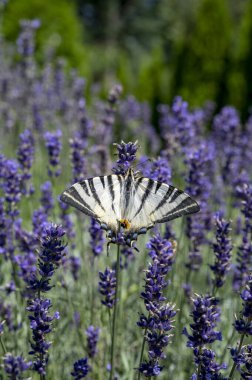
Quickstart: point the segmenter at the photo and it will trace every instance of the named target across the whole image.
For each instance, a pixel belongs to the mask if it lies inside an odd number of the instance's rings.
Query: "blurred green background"
[[[252,98],[252,0],[105,0],[71,0],[9,0],[5,7],[3,17],[3,32],[6,39],[13,41],[17,40],[20,19],[40,19],[42,24],[37,33],[37,60],[42,61],[44,56],[50,49],[55,51],[56,56],[65,57],[69,67],[76,67],[86,78],[89,86],[97,83],[101,84],[101,91],[107,91],[108,87],[116,81],[121,82],[126,93],[132,93],[140,100],[149,100],[154,108],[157,103],[171,102],[175,95],[181,95],[193,106],[200,106],[208,100],[216,102],[217,110],[225,104],[232,104],[238,108],[243,118],[247,117]]]

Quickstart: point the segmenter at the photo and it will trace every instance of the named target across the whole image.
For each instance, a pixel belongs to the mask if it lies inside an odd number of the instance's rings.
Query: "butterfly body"
[[[125,175],[112,174],[112,175],[90,178],[75,184],[61,194],[62,201],[78,209],[84,213],[96,219],[101,225],[105,229],[109,231],[111,236],[115,236],[123,228],[125,235],[132,239],[136,240],[138,234],[145,233],[147,229],[151,228],[157,223],[167,222],[180,216],[190,214],[199,211],[199,206],[191,197],[184,192],[164,183],[140,176],[129,167]]]

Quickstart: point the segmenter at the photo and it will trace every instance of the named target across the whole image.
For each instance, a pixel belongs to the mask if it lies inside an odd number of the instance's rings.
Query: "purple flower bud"
[[[86,375],[90,372],[91,368],[88,363],[88,359],[86,358],[82,358],[84,359],[80,359],[74,363],[73,368],[73,372],[72,370],[71,374],[74,378],[74,380],[79,380],[86,377]]]
[[[216,299],[209,296],[196,296],[193,300],[193,310],[191,315],[193,319],[193,323],[190,324],[191,336],[184,327],[183,334],[188,337],[187,346],[190,347],[196,348],[198,347],[202,347],[203,345],[212,343],[216,340],[221,340],[222,338],[221,332],[214,330],[220,317],[220,310],[217,306],[218,301]]]
[[[20,165],[22,172],[23,190],[24,194],[30,194],[35,190],[31,186],[29,190],[26,187],[26,181],[30,179],[31,175],[30,171],[34,160],[34,138],[32,133],[31,130],[27,129],[22,133],[21,133],[19,137],[20,141],[19,146],[17,152],[17,159]]]
[[[48,152],[50,168],[49,166],[48,171],[48,175],[51,177],[56,176],[56,177],[60,175],[61,171],[60,162],[60,155],[62,148],[62,141],[61,143],[62,133],[59,129],[55,132],[49,132],[49,131],[44,133],[45,144]]]
[[[115,294],[116,282],[115,271],[109,268],[106,268],[104,272],[105,273],[99,272],[100,281],[99,282],[99,290],[101,294],[104,298],[101,300],[102,304],[109,308],[113,308],[114,305],[116,301],[115,298]]]
[[[138,371],[142,373],[147,377],[153,376],[159,374],[162,369],[158,362],[161,359],[165,357],[164,350],[166,346],[170,343],[170,336],[168,332],[173,329],[173,319],[176,314],[175,306],[169,303],[165,303],[167,298],[164,295],[164,289],[168,286],[168,282],[165,277],[170,270],[174,260],[174,248],[173,244],[159,235],[155,235],[146,246],[150,249],[149,255],[152,260],[146,271],[145,286],[144,290],[141,294],[141,296],[144,300],[146,309],[148,312],[148,316],[141,314],[137,323],[137,325],[146,330],[145,338],[148,344],[148,351],[149,361],[141,363]]]
[[[92,358],[96,355],[97,351],[97,345],[99,338],[100,329],[93,326],[89,326],[86,330],[85,332],[87,337],[87,349],[88,355],[91,359]]]
[[[237,348],[231,348],[230,352],[233,360],[235,363],[237,367],[236,367],[241,376],[242,379],[249,380],[251,379],[252,367],[252,363],[251,359],[252,355],[252,345],[248,343],[248,345],[243,346],[239,352]]]
[[[46,181],[45,183],[40,186],[41,193],[41,197],[40,200],[41,204],[44,209],[46,214],[47,214],[53,209],[54,205],[52,189],[52,184],[50,181]]]
[[[69,259],[70,269],[73,277],[75,281],[77,281],[79,277],[79,273],[81,266],[81,261],[79,257],[74,256],[70,256]]]
[[[5,159],[4,166],[2,170],[2,174],[4,179],[2,185],[6,202],[8,203],[10,207],[10,212],[9,210],[10,215],[14,215],[15,216],[19,214],[19,212],[16,207],[17,203],[20,201],[21,197],[21,182],[22,178],[20,173],[19,172],[19,165],[17,161],[15,160],[9,160]]]
[[[215,360],[215,352],[209,349],[204,348],[200,351],[197,347],[194,350],[194,357],[195,363],[198,369],[197,368],[198,377],[196,373],[194,373],[191,378],[196,380],[198,378],[202,379],[206,379],[227,380],[227,378],[224,378],[220,372],[220,370],[228,368],[226,367],[228,366],[224,363],[222,364],[218,364]]]
[[[74,183],[82,180],[85,178],[86,168],[86,162],[84,150],[86,146],[86,142],[82,139],[79,133],[76,133],[74,137],[69,141],[71,150],[71,161],[72,165],[73,181]]]
[[[237,331],[241,334],[245,333],[247,335],[252,335],[252,277],[251,274],[248,278],[247,284],[240,294],[241,297],[243,301],[243,309],[241,313],[241,317],[235,321],[234,326]]]
[[[31,366],[33,362],[26,362],[23,358],[22,356],[16,356],[16,357],[9,353],[8,353],[4,356],[3,360],[4,366],[4,370],[7,375],[9,379],[14,380],[23,379],[23,372],[27,371]]]
[[[231,254],[232,246],[230,236],[230,222],[228,222],[219,215],[221,214],[216,214],[215,218],[216,228],[217,226],[216,233],[216,241],[213,245],[215,256],[215,264],[210,266],[210,267],[214,275],[214,279],[213,282],[214,286],[218,287],[222,287],[224,283],[226,274],[230,269]]]
[[[137,141],[134,143],[130,142],[125,144],[122,140],[121,144],[113,144],[117,146],[118,154],[118,161],[117,159],[116,164],[113,168],[112,171],[116,174],[120,174],[124,175],[126,172],[130,167],[132,163],[136,158],[136,153],[138,148]]]
[[[145,176],[152,179],[157,181],[162,182],[169,184],[171,181],[171,169],[166,158],[161,157],[153,161],[146,161],[146,157],[142,157],[140,161],[142,165],[142,171],[144,175]]]
[[[101,254],[103,250],[103,246],[105,241],[104,235],[104,231],[102,230],[100,225],[95,219],[91,218],[91,225],[89,229],[89,232],[91,237],[90,244],[93,254],[95,257],[100,255]]]

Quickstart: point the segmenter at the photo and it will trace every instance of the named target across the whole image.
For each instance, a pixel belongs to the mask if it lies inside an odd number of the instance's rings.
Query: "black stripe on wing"
[[[162,207],[163,207],[166,202],[167,204],[167,202],[169,199],[171,195],[175,189],[173,186],[169,185],[166,186],[168,187],[166,192],[163,198],[159,203],[155,209],[151,212],[151,216],[153,214]],[[159,184],[159,182],[156,183]],[[162,186],[162,183],[161,184]],[[156,194],[156,191],[155,192]]]
[[[114,190],[114,186],[113,182],[112,177],[110,174],[108,177],[107,175],[108,187],[109,191],[112,201],[112,209],[114,212],[115,214],[114,204],[115,194]]]
[[[78,191],[72,186],[67,190],[62,193],[60,197],[60,200],[65,203],[78,209],[84,213],[97,219],[98,217],[90,208],[90,207],[83,199],[80,195]]]
[[[94,185],[94,178],[89,178],[91,179],[88,179],[89,186],[93,196],[95,200],[99,205],[104,212],[105,210],[102,204],[98,194]],[[81,184],[82,186],[82,183]]]
[[[166,222],[184,215],[186,215],[198,212],[200,208],[196,201],[195,201],[191,198],[188,195],[184,200],[177,205],[165,215],[160,219],[156,221],[157,223]]]
[[[143,208],[145,203],[147,200],[149,196],[152,192],[152,190],[155,184],[155,181],[151,179],[148,179],[148,182],[144,193],[143,194],[141,201],[141,203],[133,218],[134,219],[140,212]],[[139,181],[142,179],[140,178],[138,181]]]

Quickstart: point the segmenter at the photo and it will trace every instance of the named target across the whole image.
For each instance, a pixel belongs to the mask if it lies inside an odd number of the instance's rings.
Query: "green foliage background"
[[[38,59],[43,59],[44,54],[51,49],[55,50],[57,56],[65,56],[70,67],[76,67],[88,80],[89,85],[101,81],[103,92],[116,80],[122,83],[127,93],[132,93],[142,100],[150,100],[154,107],[157,102],[170,102],[175,95],[180,94],[193,105],[202,105],[205,101],[210,99],[216,102],[218,108],[227,103],[233,104],[239,108],[243,116],[247,116],[252,97],[252,0],[168,0],[155,1],[135,0],[128,1],[124,0],[77,0],[73,1],[61,0],[9,0],[5,8],[3,29],[6,38],[13,40],[17,38],[20,19],[40,18],[43,23],[37,35]]]

